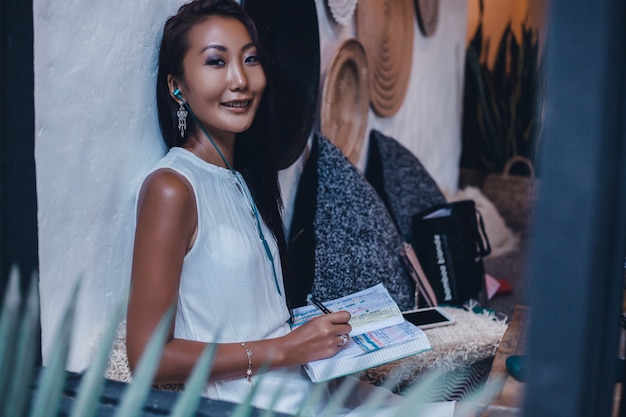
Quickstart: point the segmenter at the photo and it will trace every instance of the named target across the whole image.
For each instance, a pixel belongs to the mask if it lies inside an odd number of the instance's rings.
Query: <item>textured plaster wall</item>
[[[43,360],[45,364],[55,337],[54,332],[74,282],[81,277],[81,288],[69,366],[70,370],[80,370],[86,366],[93,342],[100,333],[116,303],[125,296],[128,284],[133,232],[133,197],[141,175],[165,150],[160,140],[153,96],[159,28],[164,24],[166,17],[177,9],[177,2],[165,0],[145,0],[96,2],[85,0],[34,0],[36,134],[35,155],[37,182]]]
[[[128,288],[132,250],[134,194],[144,173],[165,151],[160,139],[153,95],[159,32],[165,20],[184,1],[178,0],[145,0],[96,2],[85,0],[34,0],[36,153],[43,361],[47,361],[61,314],[67,303],[72,285],[79,279],[81,283],[69,368],[77,372],[87,366],[95,343],[116,304],[125,298]],[[434,37],[424,38],[416,25],[411,79],[406,101],[396,115],[383,120],[370,111],[368,130],[374,128],[394,137],[415,153],[439,184],[449,189],[456,189],[460,148],[460,127],[464,50],[467,25],[467,0],[443,0],[440,4],[440,22]],[[316,0],[319,19],[323,84],[326,67],[340,41],[356,35],[354,25],[341,26],[334,23],[323,0]],[[306,155],[306,150],[302,158],[280,174],[286,204],[285,216],[288,223],[299,174]],[[367,152],[367,141],[357,167],[363,169]]]

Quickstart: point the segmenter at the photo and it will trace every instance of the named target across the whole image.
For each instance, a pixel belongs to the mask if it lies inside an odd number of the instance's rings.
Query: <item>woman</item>
[[[157,84],[157,104],[162,135],[170,150],[143,182],[138,198],[131,287],[127,318],[127,351],[131,370],[136,366],[149,338],[166,310],[176,302],[176,314],[155,380],[160,383],[177,383],[185,381],[207,343],[219,343],[206,395],[213,398],[240,402],[246,397],[260,367],[269,364],[269,370],[255,396],[255,406],[267,408],[276,388],[284,390],[275,409],[282,412],[295,413],[312,386],[299,365],[334,355],[342,348],[351,329],[349,312],[342,311],[324,315],[293,331],[289,328],[281,261],[285,243],[279,209],[280,201],[276,170],[272,164],[270,138],[243,134],[254,124],[263,122],[261,114],[256,118],[267,82],[254,25],[241,7],[232,0],[197,0],[182,6],[166,23],[160,50]]]

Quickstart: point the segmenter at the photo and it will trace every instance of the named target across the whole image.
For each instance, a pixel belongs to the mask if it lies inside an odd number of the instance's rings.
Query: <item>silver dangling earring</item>
[[[182,101],[181,100],[180,105],[180,106],[176,114],[177,114],[178,118],[178,129],[180,130],[181,136],[182,137],[184,137],[185,130],[187,129],[187,117],[188,113],[184,106]]]

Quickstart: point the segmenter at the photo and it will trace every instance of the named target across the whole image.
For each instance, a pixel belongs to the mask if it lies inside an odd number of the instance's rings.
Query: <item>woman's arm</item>
[[[196,203],[191,185],[181,176],[170,170],[159,170],[147,177],[139,196],[130,293],[127,316],[127,349],[130,368],[134,370],[151,335],[167,309],[176,302],[184,256],[193,244],[197,223]],[[337,312],[317,318],[282,337],[257,341],[244,341],[253,354],[252,358],[253,374],[266,362],[273,368],[298,365],[334,355],[342,348],[339,335],[349,333],[351,329],[348,323],[350,316],[348,312]],[[174,328],[172,324],[159,368],[156,373],[155,382],[172,383],[184,382],[207,344],[200,342],[173,338]],[[211,376],[212,379],[245,378],[248,365],[246,350],[238,343],[219,344]]]
[[[146,178],[139,195],[131,277],[131,283],[127,317],[127,352],[131,370],[135,368],[149,339],[163,315],[177,301],[179,283],[184,256],[191,243],[197,220],[194,195],[191,186],[183,177],[171,170],[164,169],[155,172]],[[202,351],[202,345],[194,343],[181,350],[178,360],[182,366],[186,360],[191,363],[196,356],[195,351]],[[171,349],[166,346],[160,368],[157,372],[157,377],[170,375],[173,370],[168,364],[177,365],[169,358]],[[173,323],[169,332],[168,345],[173,342]]]

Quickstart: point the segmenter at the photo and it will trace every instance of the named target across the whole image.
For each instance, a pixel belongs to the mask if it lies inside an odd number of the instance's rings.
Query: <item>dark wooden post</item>
[[[524,416],[593,417],[610,416],[614,392],[620,316],[624,282],[624,261],[626,166],[625,110],[626,88],[626,3],[622,0],[603,0],[589,1],[551,0],[550,5],[549,31],[546,54],[546,117],[540,159],[541,178],[531,245],[527,278],[530,282],[530,316],[527,396],[524,405]]]
[[[33,9],[31,1],[3,1],[0,6],[0,32],[1,36],[0,57],[0,270],[1,276],[0,295],[3,295],[10,269],[14,264],[20,268],[23,289],[27,288],[31,275],[38,267],[37,213],[34,152],[34,80],[33,57]]]

